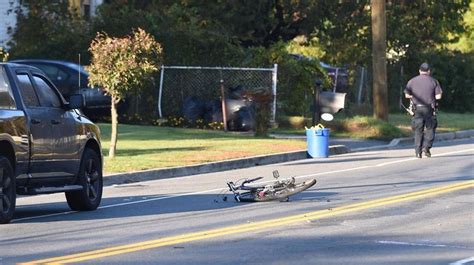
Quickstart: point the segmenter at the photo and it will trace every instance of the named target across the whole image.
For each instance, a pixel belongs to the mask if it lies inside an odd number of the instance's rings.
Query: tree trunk
[[[388,104],[387,81],[386,54],[386,23],[385,4],[385,0],[371,0],[372,35],[372,47],[373,81],[373,92],[374,114],[374,118],[388,121]]]
[[[113,158],[115,157],[117,141],[118,137],[118,122],[117,107],[117,103],[119,100],[114,97],[112,97],[111,104],[111,136],[109,152],[108,158]]]

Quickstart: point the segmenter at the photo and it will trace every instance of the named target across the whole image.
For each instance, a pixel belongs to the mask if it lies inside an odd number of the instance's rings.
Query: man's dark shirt
[[[408,94],[413,96],[412,100],[414,104],[430,105],[436,102],[436,98],[435,100],[435,95],[442,93],[442,89],[438,81],[430,76],[425,74],[421,74],[408,81],[407,85],[404,91],[405,94]]]

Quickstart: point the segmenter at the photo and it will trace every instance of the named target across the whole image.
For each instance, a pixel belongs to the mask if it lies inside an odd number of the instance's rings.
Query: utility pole
[[[385,0],[371,0],[372,39],[372,57],[373,79],[373,92],[374,118],[388,121],[388,95],[387,82],[386,49],[386,27]]]

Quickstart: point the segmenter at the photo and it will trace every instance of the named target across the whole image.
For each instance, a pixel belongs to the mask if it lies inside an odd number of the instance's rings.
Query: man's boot
[[[423,151],[426,157],[429,157],[427,158],[431,157],[431,154],[429,149],[425,148]]]
[[[421,152],[416,151],[415,153],[415,157],[418,158],[422,158]]]

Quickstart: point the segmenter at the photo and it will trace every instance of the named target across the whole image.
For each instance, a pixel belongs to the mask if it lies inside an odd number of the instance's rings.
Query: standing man
[[[415,154],[417,158],[422,158],[422,151],[426,157],[431,157],[430,149],[434,141],[436,126],[437,128],[436,107],[436,101],[442,98],[442,89],[438,81],[430,76],[431,70],[428,63],[422,63],[419,69],[419,75],[409,80],[404,91],[405,97],[411,100],[415,109],[413,118],[412,119],[412,129],[414,130]]]

